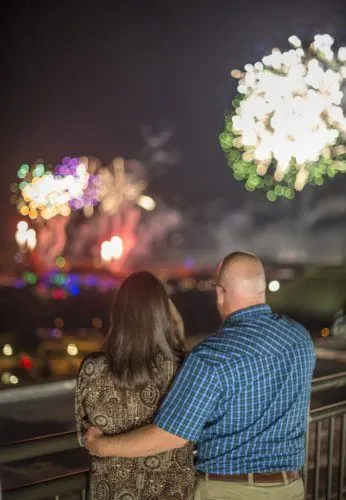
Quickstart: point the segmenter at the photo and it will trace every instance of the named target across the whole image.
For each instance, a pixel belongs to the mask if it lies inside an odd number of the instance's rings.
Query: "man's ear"
[[[221,305],[221,307],[224,303],[225,297],[225,295],[221,287],[217,286],[216,288],[217,304]]]

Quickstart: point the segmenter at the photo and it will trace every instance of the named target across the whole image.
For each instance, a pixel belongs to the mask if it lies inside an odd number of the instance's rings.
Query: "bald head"
[[[266,284],[265,283],[265,274],[262,262],[258,257],[253,254],[244,252],[235,252],[226,256],[220,264],[218,272],[218,281],[231,291],[229,292],[250,295],[255,295],[259,293],[265,293]]]
[[[218,283],[222,286],[222,290],[218,290],[218,304],[219,310],[222,316],[226,316],[236,310],[265,302],[265,293],[266,287],[264,267],[260,259],[253,254],[244,252],[235,252],[226,256],[222,261],[218,269]]]

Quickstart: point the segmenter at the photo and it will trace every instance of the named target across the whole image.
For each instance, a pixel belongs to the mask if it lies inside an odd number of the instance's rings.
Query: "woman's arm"
[[[84,361],[83,361],[78,374],[76,382],[75,397],[75,421],[78,443],[83,447],[85,446],[84,441],[84,436],[89,424],[88,424],[86,408],[85,407],[85,403],[82,396],[82,387],[84,384],[84,376],[85,378],[84,369]]]

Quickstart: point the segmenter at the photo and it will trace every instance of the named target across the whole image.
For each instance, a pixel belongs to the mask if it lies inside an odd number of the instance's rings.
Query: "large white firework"
[[[275,167],[273,172],[275,181],[280,182],[294,164],[294,189],[301,190],[308,181],[310,166],[315,166],[320,159],[336,159],[346,152],[345,144],[346,136],[346,120],[342,105],[343,95],[342,89],[346,78],[346,47],[341,47],[337,52],[333,52],[334,39],[329,35],[315,35],[313,42],[307,50],[303,50],[302,43],[296,35],[289,38],[292,49],[285,52],[275,49],[260,62],[245,65],[244,72],[233,70],[232,76],[239,79],[238,88],[240,99],[231,120],[232,136],[227,136],[227,129],[220,139],[222,147],[226,152],[233,148],[242,152],[241,161],[255,164],[258,176],[264,176],[270,167]],[[337,171],[345,171],[345,162],[336,160],[332,167]]]

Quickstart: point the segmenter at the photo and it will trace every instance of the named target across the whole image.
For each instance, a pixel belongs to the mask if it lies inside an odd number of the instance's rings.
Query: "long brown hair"
[[[171,301],[162,282],[149,272],[138,272],[130,275],[122,284],[118,292],[111,311],[111,326],[105,344],[105,351],[109,367],[118,386],[124,388],[138,388],[146,384],[157,380],[160,370],[158,355],[160,353],[173,362],[178,362],[182,360],[185,354],[183,325],[180,315]]]

